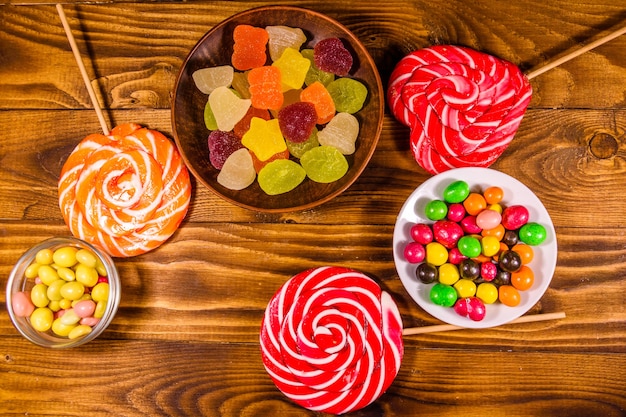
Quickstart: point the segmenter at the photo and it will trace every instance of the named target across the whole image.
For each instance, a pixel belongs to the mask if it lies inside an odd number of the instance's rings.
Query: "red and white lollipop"
[[[398,373],[403,356],[402,325],[400,314],[396,305],[389,294],[381,290],[378,284],[366,275],[352,269],[340,267],[321,267],[302,272],[289,279],[269,302],[262,324],[260,336],[261,350],[264,366],[277,387],[289,398],[307,409],[337,414],[342,414],[365,407],[380,397],[392,383]]]

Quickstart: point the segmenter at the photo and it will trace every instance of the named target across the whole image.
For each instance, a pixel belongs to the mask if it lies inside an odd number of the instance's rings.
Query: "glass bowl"
[[[79,239],[68,237],[57,237],[43,241],[29,249],[22,255],[13,268],[8,279],[6,290],[6,304],[11,321],[18,331],[29,341],[40,346],[50,348],[70,348],[84,344],[96,338],[106,329],[113,319],[117,311],[121,295],[121,287],[118,272],[110,256],[99,248]],[[50,330],[42,331],[35,329],[32,324],[30,316],[23,316],[16,312],[16,308],[21,302],[21,296],[16,295],[21,292],[30,292],[36,283],[30,269],[27,278],[27,270],[35,261],[37,253],[45,248],[54,251],[64,247],[73,247],[79,250],[86,249],[94,254],[102,262],[96,269],[104,268],[109,286],[108,299],[101,303],[106,303],[99,321],[94,325],[89,333],[71,339],[67,337],[57,335]],[[53,268],[58,271],[58,265],[54,264]],[[60,313],[55,313],[55,317]]]

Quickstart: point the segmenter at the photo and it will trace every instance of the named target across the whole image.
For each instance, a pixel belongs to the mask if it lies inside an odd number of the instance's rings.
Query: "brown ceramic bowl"
[[[252,9],[232,16],[211,29],[196,45],[185,60],[177,79],[172,110],[172,123],[175,140],[188,167],[196,179],[224,199],[238,206],[262,212],[287,212],[309,209],[328,201],[347,189],[361,174],[373,154],[382,129],[384,105],[384,97],[381,80],[374,62],[360,41],[345,27],[331,18],[311,10],[288,6],[269,6]],[[350,168],[346,175],[336,182],[325,184],[317,183],[307,178],[297,187],[288,193],[272,196],[265,194],[256,181],[244,190],[238,191],[230,190],[217,183],[218,170],[210,164],[207,140],[209,132],[204,123],[203,113],[208,96],[197,90],[191,75],[198,69],[211,66],[230,65],[233,48],[233,30],[239,23],[260,27],[279,25],[301,28],[308,38],[303,47],[311,48],[320,40],[331,37],[339,37],[353,54],[354,64],[348,76],[364,83],[368,89],[368,97],[362,109],[355,115],[360,122],[360,130],[354,154],[347,156]]]

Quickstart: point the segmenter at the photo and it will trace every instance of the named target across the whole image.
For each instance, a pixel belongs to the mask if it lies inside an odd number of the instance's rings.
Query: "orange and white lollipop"
[[[191,194],[191,185],[188,172],[176,147],[160,132],[142,127],[136,124],[124,124],[113,129],[109,135],[93,134],[83,139],[68,157],[62,169],[58,185],[60,206],[64,219],[74,236],[99,246],[115,257],[129,257],[145,253],[159,246],[175,232],[187,213]]]
[[[362,408],[379,398],[393,382],[399,370],[403,355],[402,324],[400,315],[396,305],[389,294],[381,290],[378,284],[366,275],[352,269],[340,267],[321,267],[304,271],[290,278],[272,298],[266,310],[261,329],[260,342],[264,366],[277,387],[289,398],[307,409],[337,414],[342,414]]]

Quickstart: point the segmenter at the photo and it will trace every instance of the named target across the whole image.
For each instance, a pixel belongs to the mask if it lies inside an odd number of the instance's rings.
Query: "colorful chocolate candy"
[[[340,267],[320,267],[304,271],[290,278],[271,299],[266,309],[260,332],[261,352],[264,366],[276,386],[289,398],[298,404],[313,411],[340,414],[361,409],[379,398],[393,382],[399,370],[403,356],[402,323],[398,308],[389,294],[381,289],[377,283],[364,274],[352,269]]]
[[[421,167],[433,174],[440,173],[452,168],[472,166],[479,167],[488,167],[504,152],[517,130],[531,98],[532,90],[528,80],[518,67],[509,62],[469,48],[450,45],[437,45],[412,52],[399,61],[391,74],[387,97],[392,112],[396,119],[411,129],[410,142],[415,159]]]
[[[418,223],[411,226],[411,239],[404,248],[404,257],[407,262],[417,264],[415,274],[421,283],[432,286],[429,294],[432,302],[445,307],[453,307],[457,313],[472,320],[478,321],[484,318],[488,304],[499,302],[508,306],[515,306],[520,303],[523,292],[529,290],[534,282],[534,274],[529,265],[533,258],[533,248],[546,240],[546,228],[535,222],[529,222],[529,210],[522,205],[503,206],[504,192],[497,186],[487,187],[483,192],[473,191],[464,180],[450,182],[443,191],[441,199],[433,199],[426,203],[424,215],[433,223]]]

